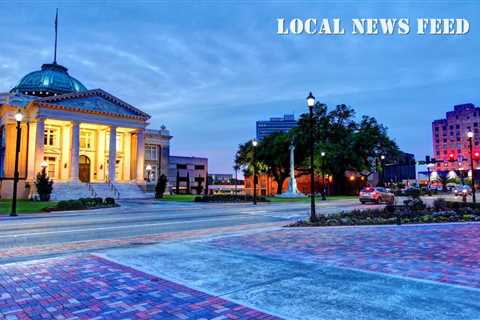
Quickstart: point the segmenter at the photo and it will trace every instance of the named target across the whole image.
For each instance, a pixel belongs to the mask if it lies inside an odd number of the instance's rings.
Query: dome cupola
[[[68,74],[68,69],[65,67],[56,63],[52,63],[50,64],[43,64],[40,70],[31,72],[22,78],[16,87],[11,90],[12,93],[17,93],[34,96],[48,96],[85,91],[87,90],[83,84],[73,77]]]

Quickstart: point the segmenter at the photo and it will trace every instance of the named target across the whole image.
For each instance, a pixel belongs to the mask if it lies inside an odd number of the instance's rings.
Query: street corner
[[[157,319],[278,319],[278,318],[248,307],[154,276],[97,256],[89,255],[72,256],[27,262],[0,266],[0,275],[2,292],[0,296],[0,309],[2,313],[2,319]]]

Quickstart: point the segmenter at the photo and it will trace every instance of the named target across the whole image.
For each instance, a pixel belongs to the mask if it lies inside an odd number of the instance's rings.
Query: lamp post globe
[[[314,159],[314,129],[313,112],[313,108],[315,104],[315,98],[311,92],[307,97],[307,105],[309,109],[309,116],[310,128],[309,132],[310,152],[310,196],[311,200],[310,207],[310,222],[317,222],[317,218],[315,210],[315,192]]]
[[[148,164],[146,167],[147,175],[147,181],[150,182],[151,180],[151,174],[152,166]]]
[[[15,115],[15,119],[17,122],[21,122],[23,119],[23,115],[19,109]]]
[[[47,161],[43,160],[40,164],[41,170],[42,168],[42,173],[45,173],[46,169],[48,166],[48,165]]]
[[[313,107],[315,104],[315,98],[312,93],[313,92],[310,92],[307,98],[307,103],[308,107]]]
[[[17,216],[16,210],[17,204],[17,191],[19,179],[19,173],[18,168],[19,156],[21,141],[21,123],[23,119],[23,114],[19,109],[15,115],[16,125],[16,145],[15,154],[14,173],[13,186],[12,203],[10,216]]]

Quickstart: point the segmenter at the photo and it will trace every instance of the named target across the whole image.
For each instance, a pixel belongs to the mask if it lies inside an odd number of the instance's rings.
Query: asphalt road
[[[108,209],[85,211],[70,213],[42,214],[14,217],[0,217],[0,249],[21,248],[41,245],[58,244],[89,240],[110,239],[116,239],[137,236],[161,234],[165,232],[193,230],[281,221],[288,221],[308,218],[309,208],[309,203],[275,203],[254,205],[250,204],[207,204],[160,202],[148,200],[123,202],[121,207]],[[356,208],[362,208],[379,207],[372,205],[360,205],[356,200],[338,200],[317,203],[317,213],[330,214]]]

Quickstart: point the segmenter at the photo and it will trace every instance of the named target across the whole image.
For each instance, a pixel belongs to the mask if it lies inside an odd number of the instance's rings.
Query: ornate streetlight
[[[21,141],[21,123],[23,119],[23,115],[19,109],[18,111],[15,115],[16,125],[17,123],[16,130],[17,135],[16,138],[15,161],[14,166],[14,171],[13,190],[12,201],[11,212],[10,216],[17,216],[16,210],[17,200],[17,189],[19,178],[18,166],[19,156]]]
[[[41,170],[42,170],[42,174],[45,174],[46,170],[46,169],[48,166],[48,165],[47,161],[43,160],[40,164]]]
[[[314,177],[315,179],[314,172],[314,133],[313,108],[315,104],[315,98],[310,91],[307,100],[307,105],[309,109],[310,133],[310,173],[310,192],[311,190],[310,220],[312,223],[317,222],[317,218],[315,210],[315,189],[314,191],[315,186]]]
[[[475,179],[474,163],[473,158],[473,141],[474,133],[471,131],[470,130],[467,134],[467,135],[469,142],[470,162],[471,169],[472,173],[471,181],[472,195],[472,199],[473,203],[476,203],[476,200]]]
[[[322,200],[326,200],[326,193],[325,176],[325,160],[326,153],[322,151],[320,155],[321,155],[321,162],[322,180],[322,192],[321,197]]]
[[[386,186],[385,185],[385,180],[384,182],[385,174],[384,176],[385,164],[384,166],[385,160],[385,155],[381,155],[380,157],[381,171],[381,177],[379,185],[382,187]]]
[[[151,175],[152,167],[149,163],[146,167],[147,175],[147,182],[150,182],[151,180]]]
[[[252,141],[253,151],[253,204],[256,205],[257,205],[257,199],[256,197],[257,193],[256,186],[257,182],[256,163],[256,148],[258,144],[257,140],[253,139]]]

